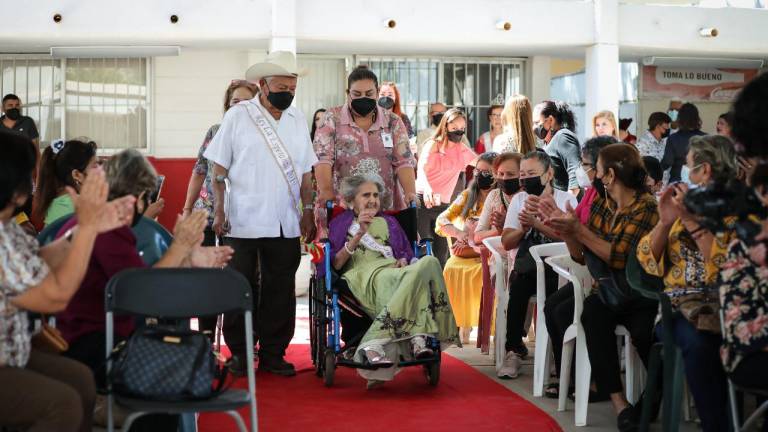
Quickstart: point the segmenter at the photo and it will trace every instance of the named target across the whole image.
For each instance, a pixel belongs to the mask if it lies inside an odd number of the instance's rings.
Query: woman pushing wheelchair
[[[347,283],[351,292],[373,322],[362,338],[355,354],[355,361],[380,367],[372,370],[357,369],[368,381],[369,388],[393,379],[400,359],[416,359],[432,357],[435,353],[426,339],[431,337],[447,345],[458,343],[458,331],[446,290],[439,260],[429,255],[415,261],[413,250],[405,233],[393,216],[380,213],[380,196],[384,189],[382,180],[376,175],[354,175],[343,180],[340,191],[348,209],[332,219],[329,225],[329,237],[331,244],[331,265]]]

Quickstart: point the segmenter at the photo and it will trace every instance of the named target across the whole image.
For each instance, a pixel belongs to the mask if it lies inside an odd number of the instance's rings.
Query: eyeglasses
[[[474,176],[476,176],[481,175],[486,177],[490,177],[493,175],[491,171],[489,170],[482,170],[474,169],[473,172]]]
[[[488,117],[495,118],[501,118],[501,114],[490,114],[490,116]]]

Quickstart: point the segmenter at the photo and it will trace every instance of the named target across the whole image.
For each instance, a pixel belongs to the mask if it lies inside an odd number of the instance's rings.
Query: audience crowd
[[[85,138],[52,141],[40,154],[34,122],[21,134],[17,125],[32,121],[20,114],[20,100],[12,94],[3,99],[0,176],[0,426],[27,430],[90,431],[93,422],[102,423],[105,337],[104,292],[109,279],[123,269],[149,267],[229,267],[245,275],[254,292],[254,323],[260,370],[284,376],[295,376],[295,367],[284,359],[295,322],[294,276],[300,261],[300,244],[330,238],[332,266],[371,319],[386,325],[368,327],[353,358],[362,363],[389,365],[403,354],[419,358],[433,353],[427,337],[462,346],[478,325],[483,285],[484,238],[499,237],[508,266],[507,287],[505,357],[497,372],[500,379],[515,379],[524,371],[529,298],[537,292],[537,268],[530,248],[560,241],[575,265],[585,265],[595,284],[586,288],[581,315],[591,372],[590,401],[611,400],[619,431],[637,431],[641,409],[626,399],[615,329],[624,326],[642,363],[647,367],[652,345],[670,331],[682,353],[685,377],[704,431],[729,429],[727,380],[745,388],[768,390],[768,277],[768,123],[768,73],[749,82],[714,128],[718,135],[705,135],[696,105],[674,99],[668,112],[652,112],[637,138],[627,131],[632,119],[619,119],[609,110],[592,116],[591,137],[581,142],[575,133],[577,119],[566,102],[546,100],[534,105],[522,94],[492,103],[486,112],[490,129],[469,144],[467,112],[438,102],[429,105],[429,128],[414,132],[395,82],[380,82],[372,70],[360,65],[349,74],[344,105],[318,109],[310,121],[292,103],[302,71],[291,53],[277,51],[246,71],[246,80],[233,80],[225,90],[222,123],[211,126],[203,138],[169,248],[152,264],[142,259],[133,227],[163,211],[163,199],[156,196],[157,172],[138,151],[126,150],[101,161],[97,144]],[[556,371],[545,389],[545,396],[558,398],[563,339],[574,318],[574,285],[559,286],[556,273],[545,265],[545,329],[552,342]],[[660,280],[673,308],[673,321],[661,325],[658,301],[630,294],[626,268],[636,261],[645,275]],[[236,376],[246,373],[243,315],[224,314],[223,332],[232,355],[227,365]],[[388,212],[416,206],[418,237],[433,240],[433,257],[417,260],[403,230]],[[66,348],[46,353],[34,343],[37,314],[53,316]],[[371,389],[393,379],[396,368],[361,371]],[[117,341],[129,338],[137,322],[117,319],[115,326]],[[176,419],[157,418],[142,427],[161,431],[176,428]],[[326,220],[325,202],[330,201],[346,209],[333,219]],[[200,331],[216,331],[216,317],[199,317]],[[33,236],[38,228],[49,235],[39,243]],[[654,403],[644,394],[636,404]]]

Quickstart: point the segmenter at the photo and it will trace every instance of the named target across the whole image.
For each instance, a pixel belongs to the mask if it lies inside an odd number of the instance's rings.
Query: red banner
[[[757,69],[677,68],[672,68],[656,66],[644,66],[642,70],[642,98],[668,98],[677,97],[684,100],[689,101],[731,102],[742,88],[753,78],[757,75]]]

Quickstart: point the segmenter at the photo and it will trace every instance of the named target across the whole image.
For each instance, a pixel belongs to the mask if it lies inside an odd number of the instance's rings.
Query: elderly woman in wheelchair
[[[380,212],[380,195],[384,188],[382,180],[376,175],[358,175],[344,179],[340,190],[348,209],[334,218],[329,225],[329,236],[331,244],[331,264],[344,280],[357,301],[373,322],[362,338],[355,354],[355,361],[380,367],[372,370],[358,369],[359,373],[369,380],[369,385],[391,380],[397,370],[398,359],[415,359],[432,357],[434,353],[427,342],[430,337],[447,344],[458,343],[458,331],[447,294],[440,264],[436,258],[429,256],[416,260],[412,248],[404,231],[393,217]]]

